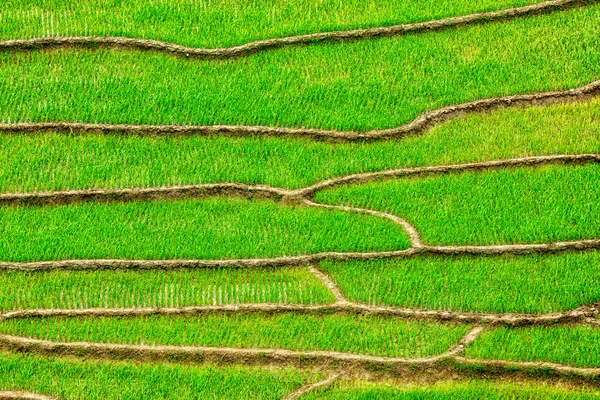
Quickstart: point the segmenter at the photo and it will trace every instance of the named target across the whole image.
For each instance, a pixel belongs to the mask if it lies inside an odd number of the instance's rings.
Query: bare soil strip
[[[312,384],[306,385],[291,393],[284,397],[283,400],[294,400],[300,398],[304,394],[320,388],[324,388],[328,387],[338,380],[342,375],[341,373],[337,373],[331,375],[327,378],[319,382]]]
[[[90,48],[104,47],[115,48],[124,48],[140,50],[161,52],[189,58],[206,59],[228,59],[246,56],[257,52],[291,46],[306,45],[314,43],[345,41],[397,36],[442,30],[460,26],[479,24],[495,21],[508,20],[538,14],[544,14],[590,4],[594,4],[598,0],[553,0],[532,5],[507,9],[498,11],[479,13],[424,22],[398,25],[386,27],[317,33],[255,41],[238,46],[223,48],[201,48],[189,47],[161,41],[119,37],[78,36],[72,37],[51,37],[0,41],[0,51],[28,51],[44,48],[69,47]]]
[[[484,328],[476,327],[466,334],[456,346],[441,354],[433,356],[420,358],[399,358],[356,354],[331,351],[297,351],[280,349],[238,348],[194,346],[143,345],[94,343],[90,342],[57,342],[0,334],[0,347],[12,351],[39,353],[46,355],[69,355],[116,359],[135,359],[152,361],[163,360],[173,360],[191,362],[240,363],[268,363],[272,362],[304,366],[325,363],[392,365],[409,365],[430,364],[445,358],[450,358],[462,353],[465,346],[477,339]]]
[[[310,207],[324,208],[328,209],[372,215],[390,220],[398,225],[400,225],[408,235],[413,248],[421,248],[425,247],[416,228],[411,225],[408,221],[394,215],[377,211],[366,209],[343,206],[337,206],[317,203],[306,199],[301,203]]]
[[[258,268],[301,267],[307,265],[313,265],[322,261],[360,261],[435,255],[482,255],[491,256],[554,253],[570,251],[586,251],[600,249],[600,239],[592,239],[553,243],[477,246],[424,246],[420,248],[413,247],[403,250],[375,252],[326,252],[300,256],[286,256],[270,258],[242,259],[224,259],[220,260],[210,259],[135,260],[117,259],[99,259],[20,262],[0,262],[0,271],[82,270],[142,269],[164,270],[206,268]]]
[[[78,309],[35,309],[10,311],[0,314],[0,321],[15,319],[44,318],[113,317],[134,317],[156,315],[183,316],[191,316],[211,314],[246,313],[260,313],[267,314],[288,313],[318,315],[326,315],[334,313],[342,313],[352,315],[378,315],[405,319],[428,320],[437,322],[458,323],[470,323],[483,324],[491,326],[521,326],[571,324],[588,325],[598,325],[600,321],[596,318],[600,313],[600,303],[580,307],[575,310],[545,314],[493,313],[462,312],[418,309],[384,306],[376,306],[352,302],[345,300],[330,304],[316,305],[257,303],[210,306],[196,306],[167,308],[100,308]]]
[[[310,265],[312,266],[308,266],[308,271],[312,273],[330,292],[333,296],[335,300],[336,304],[345,304],[349,302],[337,284],[327,275],[321,271],[315,266]],[[1,320],[1,314],[0,317]]]
[[[600,154],[578,154],[574,155],[561,155],[537,156],[481,162],[396,169],[355,174],[324,180],[308,187],[292,190],[261,185],[251,185],[239,183],[223,183],[141,188],[78,190],[24,193],[0,193],[0,206],[69,204],[90,201],[98,202],[167,200],[187,198],[201,198],[217,196],[235,196],[247,198],[265,198],[284,201],[289,204],[303,204],[317,207],[332,208],[369,214],[389,219],[402,226],[407,232],[416,246],[420,243],[418,232],[409,224],[397,216],[370,210],[347,207],[342,207],[306,202],[318,191],[340,186],[401,177],[430,176],[461,172],[491,170],[516,167],[531,167],[556,164],[575,165],[590,163],[600,163]]]
[[[205,184],[163,187],[83,190],[27,193],[8,193],[0,194],[0,205],[8,205],[12,206],[23,205],[47,205],[70,204],[84,202],[117,202],[163,200],[170,200],[190,198],[202,198],[220,196],[250,198],[266,198],[274,200],[280,200],[291,195],[292,191],[261,185],[250,185],[234,183],[222,183],[220,184]]]
[[[23,391],[0,391],[0,400],[55,400],[50,397],[37,394]]]
[[[58,342],[7,335],[0,335],[0,348],[10,351],[25,353],[34,353],[49,356],[69,356],[115,360],[158,361],[227,364],[238,363],[273,366],[288,365],[304,368],[317,365],[320,369],[350,370],[359,370],[371,372],[375,369],[397,376],[416,375],[452,376],[459,375],[472,376],[476,374],[487,376],[556,376],[575,381],[582,381],[597,384],[600,377],[600,368],[583,368],[544,362],[519,362],[499,360],[482,360],[466,358],[462,356],[467,345],[477,339],[484,328],[476,326],[462,338],[458,344],[442,354],[421,358],[399,358],[374,356],[328,351],[295,351],[279,349],[247,349],[220,347],[158,346],[80,342]]]
[[[292,195],[305,198],[314,196],[315,192],[345,185],[357,184],[395,178],[422,176],[429,176],[442,175],[459,172],[493,170],[505,168],[524,167],[532,167],[548,165],[577,165],[591,163],[600,163],[600,154],[578,154],[574,155],[561,155],[535,156],[507,159],[468,163],[396,169],[354,174],[325,180],[308,187],[299,189],[293,192]]]
[[[578,88],[561,91],[553,91],[534,94],[525,94],[491,98],[445,107],[423,114],[412,121],[396,128],[375,130],[365,132],[259,126],[215,125],[211,126],[193,125],[150,125],[104,124],[69,122],[29,122],[0,124],[0,132],[18,134],[52,131],[67,133],[96,133],[107,134],[116,133],[154,135],[191,135],[247,137],[255,135],[275,137],[300,137],[305,139],[322,140],[337,142],[398,139],[410,135],[422,134],[436,125],[463,115],[479,113],[501,108],[538,106],[583,101],[600,95],[600,80]]]

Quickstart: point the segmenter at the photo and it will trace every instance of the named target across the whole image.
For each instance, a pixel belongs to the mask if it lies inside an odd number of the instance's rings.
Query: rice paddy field
[[[402,1],[314,0],[137,0],[126,2],[107,0],[5,0],[0,7],[0,399],[586,399],[600,399],[600,2],[595,0]]]

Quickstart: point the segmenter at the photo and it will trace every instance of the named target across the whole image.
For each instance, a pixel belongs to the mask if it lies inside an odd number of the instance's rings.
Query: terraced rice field
[[[6,0],[0,12],[0,399],[159,399],[591,399],[600,397],[600,4],[597,0],[406,1],[260,0],[254,2],[193,0],[115,2],[106,0]]]

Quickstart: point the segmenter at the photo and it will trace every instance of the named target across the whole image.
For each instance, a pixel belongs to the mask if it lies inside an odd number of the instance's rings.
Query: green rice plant
[[[425,399],[440,400],[467,400],[476,399],[499,400],[527,400],[538,399],[557,400],[570,399],[574,400],[597,399],[599,394],[598,390],[593,388],[571,388],[563,386],[543,385],[537,385],[529,383],[505,383],[489,381],[470,381],[457,383],[451,382],[443,382],[433,385],[407,385],[401,386],[388,383],[358,382],[341,381],[330,388],[318,390],[308,393],[301,398],[305,400],[319,399],[324,400],[421,400]]]
[[[573,88],[600,78],[600,23],[600,4],[587,7],[500,23],[486,24],[411,36],[290,48],[253,55],[247,58],[226,61],[190,60],[145,52],[110,50],[63,50],[0,54],[0,121],[65,121],[158,124],[230,124],[308,127],[355,130],[395,127],[415,118],[418,114],[450,104],[501,95]]]
[[[0,192],[106,188],[139,187],[216,182],[239,182],[289,188],[300,188],[328,178],[355,173],[416,166],[459,163],[537,155],[589,153],[600,153],[600,98],[588,102],[521,109],[507,109],[461,117],[438,126],[423,135],[382,142],[364,143],[331,143],[296,139],[251,137],[243,138],[209,137],[151,137],[116,135],[65,135],[54,133],[27,135],[0,135]]]
[[[544,361],[580,367],[600,367],[600,328],[591,326],[561,326],[545,327],[536,326],[524,328],[500,328],[490,331],[484,332],[478,340],[467,347],[466,352],[467,357],[475,358],[496,359],[514,361]]]
[[[549,255],[482,257],[436,257],[358,262],[322,262],[321,267],[339,286],[348,299],[367,304],[450,311],[508,313],[548,313],[572,310],[583,305],[592,304],[600,300],[600,252],[568,253]]]
[[[186,317],[158,316],[110,318],[50,318],[0,321],[0,333],[59,341],[80,341],[133,344],[249,348],[337,351],[348,353],[395,357],[427,357],[445,352],[466,334],[468,326],[429,322],[400,320],[387,317],[334,314],[319,316],[300,314],[233,314]]]
[[[270,400],[281,399],[287,394],[307,383],[318,381],[322,376],[317,373],[303,372],[289,368],[270,369],[235,366],[217,367],[209,365],[200,366],[169,364],[106,362],[91,360],[80,361],[66,358],[52,358],[18,354],[0,353],[0,390],[28,391],[65,400],[87,399],[98,400],[191,399],[213,400],[230,399],[251,399]]]
[[[242,2],[233,0],[213,2],[209,0],[130,1],[126,3],[109,0],[87,0],[75,2],[63,0],[5,0],[0,15],[0,39],[10,39],[57,36],[120,36],[160,40],[192,46],[219,47],[242,44],[253,40],[323,31],[381,26],[423,21],[530,4],[540,2],[535,0],[488,0],[484,1],[466,0],[459,2],[449,0],[437,1],[417,1],[381,0],[376,2],[324,0],[311,0],[295,1],[287,0]]]
[[[363,251],[407,248],[409,244],[407,236],[397,224],[371,216],[312,208],[287,206],[269,201],[220,198],[197,200],[161,201],[118,203],[87,203],[48,207],[0,207],[0,256],[3,261],[18,261],[104,258],[131,259],[194,259],[249,258],[307,254],[329,251]]]
[[[597,184],[600,180],[600,166],[594,164],[581,166],[548,166],[537,168],[523,168],[463,173],[411,179],[400,179],[343,187],[317,193],[317,201],[339,205],[349,205],[388,212],[405,218],[417,228],[426,243],[437,245],[481,245],[515,243],[529,243],[598,238],[600,233],[600,220],[597,215],[600,204],[600,192]]]
[[[80,271],[9,272],[0,274],[0,309],[4,311],[41,308],[64,309],[93,308],[176,307],[254,303],[311,304],[331,303],[334,299],[328,290],[307,269],[293,268],[271,270],[235,270],[229,269],[157,271],[150,270]]]

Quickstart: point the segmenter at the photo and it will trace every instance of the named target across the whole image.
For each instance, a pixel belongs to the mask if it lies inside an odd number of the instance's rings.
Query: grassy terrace
[[[107,0],[86,0],[75,3],[64,0],[8,0],[3,3],[3,9],[0,13],[0,39],[15,39],[39,37],[88,35],[93,36],[119,36],[154,39],[200,47],[214,47],[238,45],[255,40],[323,31],[381,26],[422,21],[533,4],[540,2],[535,0],[507,0],[485,1],[467,0],[459,2],[450,0],[436,1],[416,1],[382,0],[375,3],[352,0],[341,2],[334,0],[314,0],[292,1],[288,0],[241,2],[230,0],[216,2],[186,0],[145,2],[140,0],[123,3]]]
[[[253,303],[318,304],[333,302],[333,297],[314,276],[305,269],[290,268],[269,270],[188,270],[166,271],[54,271],[30,273],[24,272],[8,272],[0,274],[0,310],[13,310],[43,308],[60,308],[64,309],[83,308],[183,307],[187,306]]]
[[[106,399],[230,399],[234,400],[245,398],[270,400],[279,399],[306,383],[319,380],[319,375],[291,369],[269,369],[234,367],[192,366],[171,364],[125,363],[112,362],[84,361],[0,353],[0,390],[25,390],[66,400],[85,399],[95,400]]]
[[[486,332],[475,342],[467,347],[466,356],[474,358],[490,358],[514,361],[544,361],[570,365],[578,367],[600,367],[600,331],[597,327],[581,326],[558,326],[554,327],[533,327],[517,329],[502,328]]]
[[[409,246],[408,238],[400,227],[389,221],[366,215],[302,207],[289,207],[273,202],[223,198],[196,200],[116,203],[89,203],[51,207],[0,207],[0,253],[3,261],[17,261],[104,258],[144,259],[201,258],[247,258],[307,254],[329,251],[353,251],[401,249]]]
[[[415,385],[400,387],[396,385],[382,383],[352,382],[344,382],[336,383],[334,387],[321,391],[311,392],[301,398],[305,400],[368,400],[375,399],[408,400],[426,399],[439,400],[463,400],[477,399],[500,400],[527,400],[536,399],[557,400],[570,399],[574,400],[597,399],[598,391],[593,389],[587,391],[579,389],[571,389],[559,386],[539,386],[531,384],[523,384],[470,381],[472,382],[454,383],[446,382],[429,386],[419,386]]]
[[[112,50],[68,50],[0,54],[0,121],[70,121],[169,124],[231,124],[297,126],[360,130],[399,126],[423,112],[450,104],[499,95],[576,87],[600,78],[600,25],[596,23],[600,17],[600,4],[581,8],[497,24],[486,24],[420,35],[349,43],[289,48],[224,62],[186,60],[159,54]]]
[[[454,311],[492,312],[545,313],[571,310],[580,306],[600,301],[600,287],[596,284],[600,279],[600,252],[566,254],[493,257],[432,257],[424,258],[341,263],[323,262],[322,269],[335,281],[350,300],[369,304]]]
[[[597,189],[597,183],[600,179],[600,166],[594,164],[581,166],[548,166],[535,169],[523,168],[446,175],[409,179],[400,179],[343,187],[317,193],[316,200],[332,204],[343,204],[383,211],[404,217],[418,229],[426,243],[444,245],[527,243],[596,238],[600,232],[600,220],[597,215],[600,204],[600,193]]]
[[[135,344],[248,348],[275,348],[293,350],[319,350],[396,357],[424,357],[443,353],[458,342],[467,331],[468,326],[401,320],[383,317],[334,314],[323,316],[284,314],[235,314],[231,315],[209,315],[198,317],[171,317],[159,316],[116,318],[107,317],[66,319],[62,318],[52,318],[21,320],[9,320],[0,322],[0,333],[62,341],[80,341]]]
[[[424,135],[383,142],[365,143],[330,143],[281,138],[171,137],[150,137],[115,135],[67,135],[51,133],[28,135],[0,135],[0,191],[5,192],[152,186],[221,182],[261,183],[277,187],[300,188],[328,178],[360,172],[428,165],[460,163],[535,155],[588,153],[600,153],[600,98],[583,103],[501,110],[462,117],[435,127]]]

